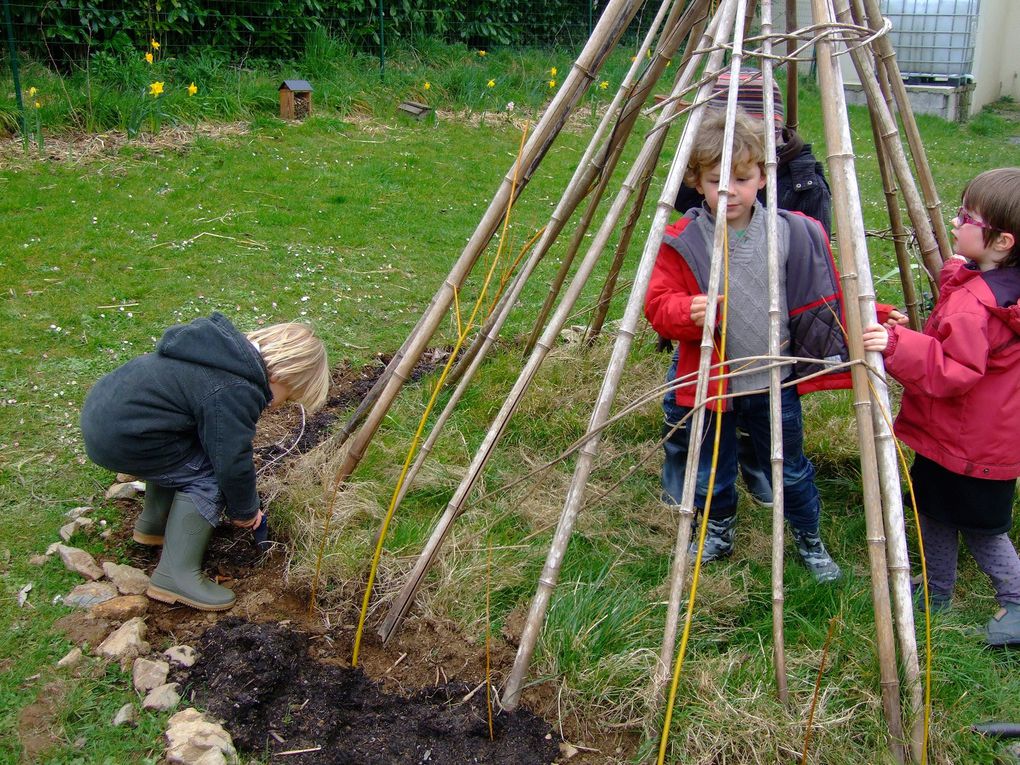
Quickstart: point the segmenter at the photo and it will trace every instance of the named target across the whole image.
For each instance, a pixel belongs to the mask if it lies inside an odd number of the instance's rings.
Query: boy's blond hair
[[[330,381],[329,369],[324,344],[314,334],[310,327],[301,323],[282,323],[272,325],[247,333],[247,338],[256,344],[271,376],[286,386],[292,393],[296,401],[310,411],[315,411],[325,403]]]
[[[707,112],[700,126],[695,144],[685,173],[684,182],[692,188],[698,186],[702,174],[721,164],[723,152],[726,116],[724,111],[713,109]],[[764,174],[765,157],[764,126],[763,122],[751,118],[741,108],[736,111],[733,142],[732,166],[736,171],[757,164]]]

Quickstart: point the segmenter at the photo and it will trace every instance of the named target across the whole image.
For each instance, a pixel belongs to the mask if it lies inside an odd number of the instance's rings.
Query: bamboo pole
[[[920,182],[929,218],[937,244],[937,256],[922,249],[922,257],[927,261],[940,257],[943,262],[953,254],[941,209],[941,204],[921,137],[892,44],[887,35],[882,35],[873,43],[878,61],[887,73],[897,105]],[[877,0],[864,0],[867,25],[874,31],[881,29],[883,19]],[[938,272],[931,274],[937,280]]]
[[[663,36],[667,41],[662,55],[671,55],[696,24],[704,18],[709,0],[692,0],[678,22],[673,15],[662,25],[662,17],[674,0],[664,0],[610,107],[606,112],[577,169],[547,226],[545,234],[519,277],[519,285],[502,298],[497,309],[459,361],[451,376],[451,382],[458,381],[480,348],[491,344],[523,288],[524,283],[555,241],[580,203],[601,176],[611,176],[636,123],[640,106],[664,66],[661,56],[638,78],[638,73],[645,66],[644,59],[660,26],[666,31]],[[606,143],[596,154],[594,148],[619,111],[616,122]],[[581,223],[580,233],[587,231],[590,216]],[[530,353],[532,346],[530,339],[524,355]],[[569,251],[576,252],[576,245],[572,243]],[[579,242],[580,235],[573,238]]]
[[[511,166],[478,226],[445,281],[436,294],[404,356],[394,370],[353,441],[334,479],[336,487],[348,478],[362,459],[368,446],[403,384],[452,303],[454,295],[493,236],[505,212],[514,200],[510,198],[514,170]],[[640,0],[610,0],[595,29],[564,82],[563,87],[552,100],[524,149],[518,195],[532,175],[568,118],[641,5]]]
[[[917,653],[910,574],[900,480],[895,439],[885,414],[892,410],[884,375],[875,375],[871,381],[876,406],[872,408],[880,484],[883,503],[888,569],[891,582],[893,613],[897,627],[903,682],[909,695],[911,730],[911,755],[914,760],[921,761],[924,757],[925,720],[923,691]],[[872,70],[870,58],[861,49],[850,51],[867,93],[869,103],[879,107],[870,109],[874,133],[884,135],[895,131],[895,124],[885,105],[878,82]],[[869,322],[874,318],[874,290],[864,250],[864,262],[858,261],[862,301],[870,297],[871,305],[862,305]],[[835,9],[840,20],[853,21],[848,0],[836,0]],[[876,369],[883,369],[880,353],[873,353],[873,362],[877,362]],[[882,141],[883,149],[888,141]]]
[[[653,676],[653,691],[655,699],[660,699],[674,661],[677,628],[694,516],[694,501],[697,481],[689,478],[697,475],[705,417],[704,406],[707,394],[720,282],[722,242],[726,223],[725,216],[717,216],[707,295],[707,307],[701,344],[697,383],[695,387],[694,407],[689,432],[693,434],[689,441],[683,493],[678,509],[679,517],[677,536],[674,547],[663,639]],[[720,180],[718,208],[725,209],[728,193],[733,129],[740,56],[731,68],[732,73],[727,100],[727,117]],[[735,29],[734,17],[744,9],[731,2],[716,12],[725,15],[715,39],[721,41],[727,30]],[[685,145],[689,135],[686,130],[679,154],[684,154],[684,165],[689,160],[690,148]],[[715,69],[721,60],[713,53],[708,68]],[[711,83],[706,83],[699,96],[707,96],[711,91]],[[688,125],[702,113],[700,109],[691,116]],[[700,569],[700,560],[695,560],[695,573]],[[690,140],[697,135],[691,128]],[[667,707],[667,720],[672,708]],[[688,614],[694,604],[689,602]]]
[[[871,123],[877,161],[879,167],[897,262],[904,299],[905,308],[909,319],[909,327],[920,332],[921,324],[919,312],[919,302],[913,278],[911,258],[906,246],[909,235],[903,223],[897,194],[898,189],[888,156],[881,139],[879,124],[872,118]]]
[[[841,73],[834,59],[831,41],[823,38],[815,45],[823,110],[823,116],[839,241],[839,253],[843,276],[846,316],[851,358],[863,358],[862,319],[875,320],[874,297],[859,304],[858,268],[867,274],[868,262],[863,220],[854,165],[854,157]],[[898,764],[906,761],[896,662],[896,653],[887,572],[885,539],[871,402],[866,371],[859,365],[852,368],[854,407],[861,453],[862,482],[873,600],[883,708],[889,731],[889,746],[892,757]],[[814,23],[831,23],[835,20],[831,0],[812,0]]]
[[[784,609],[784,558],[785,508],[784,463],[781,394],[781,370],[777,367],[771,370],[769,377],[770,443],[773,496],[772,521],[772,587],[773,655],[778,699],[785,705],[789,700],[783,619]],[[772,0],[763,0],[761,10],[763,45],[762,63],[766,148],[766,190],[767,212],[766,225],[767,245],[769,319],[769,356],[780,357],[781,321],[787,320],[781,313],[777,219],[778,195],[776,174],[778,166],[774,125],[775,109],[773,83],[774,79],[771,42],[772,24]]]
[[[798,44],[796,39],[791,37],[787,41],[786,51],[788,58],[786,64],[787,91],[786,96],[786,125],[793,130],[797,130],[799,124],[798,63],[795,57],[795,52]],[[797,29],[797,0],[786,0],[786,16],[785,20],[787,34],[791,33]]]
[[[465,475],[432,533],[402,589],[392,604],[382,628],[391,635],[409,608],[414,596],[453,523],[463,510],[468,495],[480,476],[482,471],[542,362],[555,344],[559,333],[608,241],[639,180],[653,171],[664,139],[662,131],[654,131],[645,139],[645,143],[627,177],[612,204],[606,218],[581,262],[568,289],[553,315],[540,341],[526,363],[503,405],[490,426]]]
[[[623,104],[623,99],[630,91],[638,72],[640,59],[649,48],[672,0],[664,0],[645,38],[645,42],[608,110],[604,116],[548,224],[544,229],[539,247],[546,251],[586,190],[596,172],[610,175],[621,152],[615,151],[607,171],[604,160],[593,160],[602,136],[613,120],[613,116]],[[482,335],[483,341],[477,344],[475,353],[461,359],[462,376],[402,483],[396,502],[399,507],[423,464],[430,454],[443,428],[479,369],[488,350],[493,344],[533,269],[542,257],[542,253],[534,253],[517,275],[513,283],[494,313],[494,321]],[[693,23],[693,11],[707,4],[706,0],[697,0],[688,9],[679,27]],[[380,635],[384,641],[389,639],[396,628],[396,622],[387,617],[380,629]],[[623,137],[615,143],[621,148],[634,123],[632,119],[628,125],[621,125],[618,131]],[[610,143],[605,150],[613,150]]]

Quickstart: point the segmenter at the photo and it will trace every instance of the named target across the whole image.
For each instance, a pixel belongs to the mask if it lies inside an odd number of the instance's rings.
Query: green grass
[[[0,268],[4,286],[0,351],[0,669],[0,762],[19,761],[19,716],[53,682],[62,688],[51,720],[55,746],[43,759],[49,762],[123,762],[156,759],[161,717],[146,713],[136,730],[111,729],[107,722],[131,694],[120,670],[94,667],[74,678],[52,666],[71,646],[52,626],[68,609],[51,602],[76,582],[55,563],[36,569],[26,561],[54,540],[65,510],[93,503],[112,524],[119,518],[101,494],[112,477],[84,459],[76,417],[87,387],[99,376],[145,350],[167,325],[220,309],[243,327],[298,318],[314,322],[334,361],[361,363],[399,346],[449,269],[515,155],[520,135],[508,120],[487,119],[481,126],[450,118],[416,123],[391,117],[395,97],[422,96],[414,87],[428,76],[431,94],[454,107],[482,108],[484,67],[470,50],[440,48],[393,77],[397,83],[376,94],[366,72],[326,69],[308,75],[324,82],[316,118],[291,126],[273,119],[273,98],[250,99],[270,78],[202,92],[221,105],[195,115],[249,121],[251,132],[166,149],[140,141],[80,164],[8,155],[0,169]],[[881,762],[885,749],[850,398],[845,394],[820,394],[806,400],[808,451],[817,464],[825,503],[824,530],[848,577],[836,586],[820,587],[793,561],[787,566],[786,627],[792,705],[783,709],[773,696],[767,514],[742,505],[738,552],[732,560],[705,570],[673,730],[675,761],[774,762],[799,749],[829,620],[839,620],[825,675],[812,750],[825,763]],[[659,457],[654,451],[660,417],[654,401],[606,434],[588,493],[597,497],[639,464],[619,487],[581,513],[535,660],[534,674],[558,682],[560,711],[582,731],[620,725],[649,734],[641,752],[654,748],[658,722],[648,716],[647,682],[659,648],[675,519],[657,502]],[[492,617],[495,630],[528,608],[574,462],[570,459],[526,484],[471,501],[413,611],[453,617],[473,639],[485,632],[486,550],[493,549]],[[964,558],[957,609],[935,622],[933,762],[989,762],[995,745],[966,733],[970,723],[1014,714],[1020,687],[1020,657],[985,651],[968,630],[994,610],[989,587],[970,559]],[[586,353],[559,347],[535,382],[486,472],[485,490],[491,493],[558,454],[583,433],[609,352],[603,344]],[[411,491],[390,533],[380,588],[398,587],[407,556],[415,555],[521,367],[520,352],[508,344],[494,355],[436,447],[434,462]],[[334,532],[337,545],[323,603],[338,610],[357,602],[373,537],[428,392],[428,381],[410,387],[396,404],[357,474],[350,515]],[[965,181],[979,169],[1020,162],[1020,148],[1002,140],[1018,130],[1004,115],[989,112],[967,126],[919,118],[942,198],[951,209]],[[545,221],[585,143],[573,130],[559,140],[523,197],[512,231],[512,253]],[[308,575],[307,507],[322,507],[311,466],[306,475],[294,474],[279,507],[296,538],[295,576]],[[879,228],[884,209],[865,110],[851,112],[867,226]],[[618,402],[629,401],[658,382],[666,366],[647,333],[640,336]],[[505,335],[527,334],[564,245],[558,245],[526,291]],[[493,55],[523,104],[542,67],[505,52]],[[822,136],[817,92],[806,86],[801,106],[803,134]],[[876,276],[894,267],[887,242],[871,244]],[[880,298],[900,304],[896,277],[879,284]],[[478,293],[479,279],[472,275],[461,299],[465,307]],[[457,323],[443,324],[434,343],[451,343]],[[18,609],[15,594],[30,581],[30,607]],[[79,536],[76,542],[93,552],[105,551],[99,539]],[[579,304],[590,305],[600,284],[598,278]],[[71,108],[52,124],[77,124]]]

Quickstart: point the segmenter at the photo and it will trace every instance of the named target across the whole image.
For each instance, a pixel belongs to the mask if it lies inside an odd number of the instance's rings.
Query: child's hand
[[[888,330],[883,326],[879,324],[870,324],[865,327],[863,333],[863,343],[865,351],[873,351],[880,352],[884,351],[888,344]]]
[[[231,520],[231,523],[238,528],[246,528],[255,529],[260,525],[264,514],[260,508],[253,519],[245,520]]]
[[[707,295],[699,294],[692,298],[690,314],[691,320],[696,326],[704,326],[707,310],[708,299]],[[720,295],[717,298],[717,302],[721,302],[724,296]]]
[[[898,310],[893,308],[889,313],[886,321],[885,326],[890,328],[896,325],[906,325],[909,321],[908,317]]]

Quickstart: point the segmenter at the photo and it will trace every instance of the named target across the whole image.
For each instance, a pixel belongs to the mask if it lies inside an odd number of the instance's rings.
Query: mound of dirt
[[[490,763],[502,765],[547,765],[556,759],[559,745],[547,722],[525,710],[494,716],[494,738],[490,740],[485,695],[481,690],[473,694],[467,685],[453,683],[427,688],[407,697],[387,692],[357,669],[320,662],[310,657],[308,636],[284,626],[226,618],[207,630],[195,645],[202,658],[193,668],[176,670],[174,678],[198,706],[225,720],[225,725],[239,750],[260,755],[300,752],[287,756],[288,764],[341,763],[348,765],[397,765],[403,763]]]

